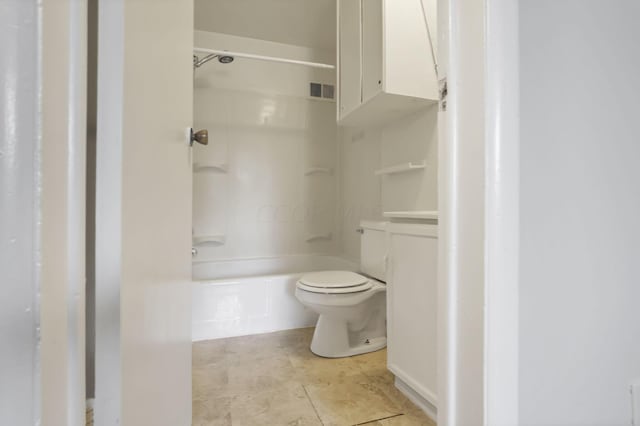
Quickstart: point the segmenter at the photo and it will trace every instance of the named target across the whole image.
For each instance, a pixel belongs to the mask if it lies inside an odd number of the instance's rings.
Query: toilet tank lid
[[[311,287],[330,288],[341,288],[358,286],[368,282],[368,278],[353,272],[347,271],[322,271],[320,272],[314,272],[306,274],[300,279],[301,283]]]
[[[388,222],[384,221],[378,221],[364,220],[360,222],[360,227],[364,229],[376,230],[381,231],[385,231],[388,224]]]

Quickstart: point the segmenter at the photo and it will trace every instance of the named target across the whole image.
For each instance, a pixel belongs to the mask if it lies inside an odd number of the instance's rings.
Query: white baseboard
[[[395,387],[403,394],[412,402],[417,406],[430,418],[437,423],[437,407],[435,406],[423,397],[416,392],[414,390],[398,377],[395,377]]]

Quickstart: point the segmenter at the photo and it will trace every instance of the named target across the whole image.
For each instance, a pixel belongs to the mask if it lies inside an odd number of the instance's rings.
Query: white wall
[[[638,280],[638,256],[640,252],[639,192],[640,130],[640,53],[638,49],[640,5],[631,0],[612,3],[592,0],[554,1],[520,1],[521,39],[521,229],[520,322],[520,425],[630,425],[629,383],[640,378],[640,286]]]
[[[312,253],[334,254],[339,250],[339,224],[337,220],[338,156],[337,129],[335,122],[335,103],[308,98],[310,82],[335,84],[335,71],[318,70],[300,66],[236,58],[233,63],[225,65],[213,60],[195,71],[195,127],[209,129],[209,146],[195,146],[194,163],[226,164],[228,173],[206,171],[194,173],[194,236],[224,235],[224,245],[198,247],[197,261]],[[330,63],[334,60],[325,51],[246,38],[198,31],[195,46]],[[306,176],[304,172],[313,167],[331,168],[333,173]],[[331,234],[331,240],[305,241],[309,236]]]
[[[438,149],[437,144],[437,109],[432,107],[401,118],[383,126],[363,128],[341,128],[341,213],[343,232],[343,253],[348,259],[358,262],[360,257],[360,234],[355,232],[361,220],[382,219],[382,212],[388,211],[437,210],[438,187],[437,174]],[[426,169],[407,173],[384,176],[375,176],[375,170],[402,163],[426,161]]]
[[[425,161],[426,169],[412,172],[389,175],[375,178],[381,179],[382,185],[381,191],[382,195],[381,205],[384,211],[437,210],[438,143],[437,130],[437,105],[428,109],[397,120],[381,129],[381,168],[409,162],[419,163]]]
[[[336,40],[336,0],[315,0],[309,1],[287,0],[283,1],[245,0],[195,0],[195,7],[196,12],[195,21],[195,26],[197,30],[235,35],[287,44],[331,50],[335,50]]]
[[[356,232],[359,226],[360,221],[364,219],[382,219],[381,196],[381,180],[374,175],[375,170],[380,169],[381,142],[379,129],[355,129],[345,128],[340,130],[341,194],[340,216],[342,223],[342,247],[343,255],[350,260],[359,264],[360,260],[360,234]]]
[[[0,87],[0,126],[3,130],[0,134],[0,278],[4,294],[0,301],[0,424],[34,424],[39,417],[39,374],[37,363],[39,358],[37,328],[39,324],[36,295],[39,289],[36,271],[36,238],[37,204],[36,182],[38,135],[36,110],[38,106],[36,95],[38,89],[37,70],[37,10],[35,2],[13,1],[0,3],[0,71],[4,82]]]
[[[0,36],[2,51],[0,67],[3,77],[1,92],[0,178],[0,274],[4,292],[0,305],[1,318],[0,351],[0,424],[83,425],[84,420],[84,126],[86,113],[84,99],[86,20],[86,1],[73,2],[45,0],[37,5],[33,2],[11,1],[0,4]]]

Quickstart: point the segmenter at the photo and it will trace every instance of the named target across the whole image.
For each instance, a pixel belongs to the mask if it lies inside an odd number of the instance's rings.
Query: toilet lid
[[[298,287],[304,290],[319,293],[331,293],[335,294],[342,293],[350,293],[364,291],[370,289],[373,285],[367,277],[348,271],[324,271],[306,274],[298,281]]]

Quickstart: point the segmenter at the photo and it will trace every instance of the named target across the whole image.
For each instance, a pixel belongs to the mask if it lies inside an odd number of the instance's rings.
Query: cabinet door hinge
[[[447,99],[448,91],[447,80],[448,79],[444,78],[438,81],[439,85],[439,107],[440,111],[447,111]]]

